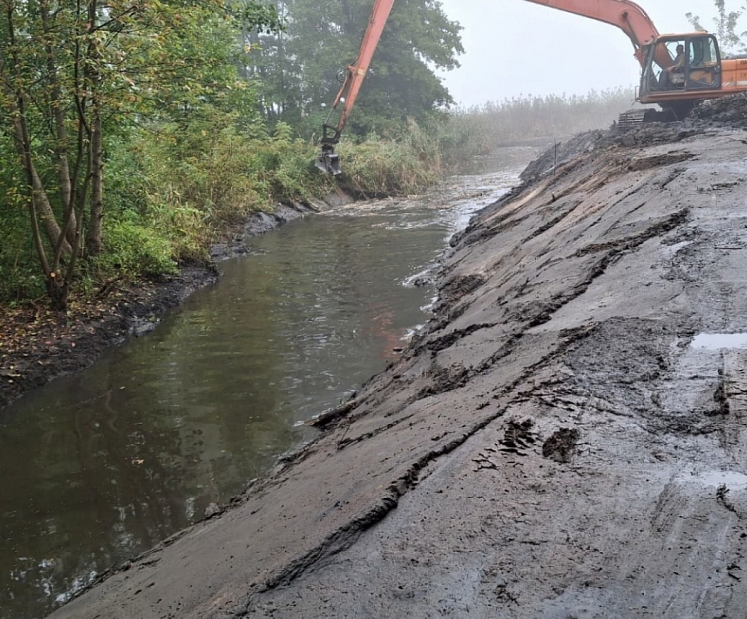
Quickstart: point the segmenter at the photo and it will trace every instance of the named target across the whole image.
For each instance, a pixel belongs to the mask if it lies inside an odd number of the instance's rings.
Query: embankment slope
[[[200,617],[493,617],[512,618],[742,617],[747,602],[747,350],[694,348],[697,333],[747,333],[747,135],[739,129],[701,125],[642,131],[621,141],[605,137],[551,174],[536,170],[532,182],[484,212],[458,240],[444,264],[436,317],[396,364],[369,382],[354,401],[328,417],[328,430],[314,443],[277,469],[237,506],[169,541],[51,615],[56,619]]]

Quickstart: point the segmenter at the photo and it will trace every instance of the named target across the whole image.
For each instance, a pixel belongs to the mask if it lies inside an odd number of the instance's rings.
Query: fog
[[[446,14],[464,27],[462,35],[465,52],[460,58],[461,68],[441,74],[454,99],[463,106],[477,105],[489,101],[498,101],[522,95],[585,94],[592,90],[601,90],[636,86],[639,76],[639,65],[633,54],[632,44],[625,34],[613,26],[521,0],[441,0]],[[712,19],[716,13],[712,0],[642,0],[639,4],[645,9],[662,34],[693,31],[684,14],[691,12],[701,17],[704,27],[715,31]],[[727,8],[736,9],[739,3],[727,0]]]

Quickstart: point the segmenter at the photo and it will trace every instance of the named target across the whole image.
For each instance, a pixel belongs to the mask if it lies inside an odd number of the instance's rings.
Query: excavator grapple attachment
[[[339,159],[339,155],[330,149],[324,149],[316,160],[315,165],[318,169],[325,173],[335,176],[339,176],[341,172]]]

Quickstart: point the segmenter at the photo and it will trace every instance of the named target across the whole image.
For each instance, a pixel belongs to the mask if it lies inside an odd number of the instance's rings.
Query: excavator
[[[636,99],[643,104],[658,104],[662,111],[651,108],[633,112],[621,118],[621,124],[628,126],[642,122],[657,121],[670,121],[684,118],[698,101],[713,99],[747,90],[747,58],[735,59],[722,59],[716,36],[703,31],[680,34],[660,34],[651,19],[641,7],[629,0],[524,0],[599,21],[618,27],[625,33],[632,43],[635,57],[641,65],[641,77]],[[346,69],[342,84],[324,124],[320,141],[321,153],[315,165],[322,171],[336,176],[341,173],[339,158],[335,150],[354,105],[393,6],[396,0],[375,0],[373,9],[357,60]],[[331,116],[339,110],[338,124],[330,124]]]

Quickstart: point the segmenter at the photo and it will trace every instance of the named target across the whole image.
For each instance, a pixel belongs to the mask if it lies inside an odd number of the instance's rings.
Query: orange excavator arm
[[[345,80],[334,102],[329,116],[323,126],[323,135],[321,139],[322,151],[316,162],[317,168],[334,175],[340,175],[339,157],[334,150],[351,112],[395,0],[376,0],[356,63],[347,68]],[[658,31],[650,18],[640,6],[628,0],[525,0],[530,2],[597,20],[620,28],[630,38],[635,50],[635,55],[641,65],[645,63],[645,47],[653,43],[659,36]],[[673,63],[664,45],[657,47],[654,58],[655,62],[665,69]],[[340,103],[344,103],[337,125],[330,125],[329,121],[333,112],[339,107]]]
[[[323,126],[323,134],[320,142],[322,146],[322,152],[316,163],[317,167],[326,172],[336,175],[341,174],[338,155],[334,151],[334,147],[338,142],[354,105],[373,56],[377,47],[395,0],[375,0],[375,2],[357,59],[353,64],[347,67],[345,78],[332,106],[329,116]],[[343,105],[337,125],[329,125],[329,120],[333,112],[339,107],[341,102]]]
[[[628,36],[634,47],[636,57],[643,66],[644,61],[643,47],[651,43],[659,37],[659,33],[652,21],[643,9],[634,3],[627,0],[526,0],[526,1],[586,17],[618,27]]]
[[[660,35],[652,20],[640,6],[628,0],[525,0],[536,4],[549,7],[603,22],[620,28],[628,37],[631,41],[635,50],[635,55],[641,65],[645,65],[645,46],[649,45],[655,41]],[[657,46],[654,58],[655,62],[664,69],[672,64],[672,60],[664,46]]]

